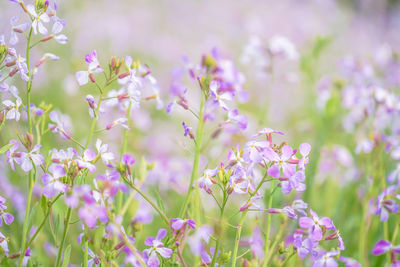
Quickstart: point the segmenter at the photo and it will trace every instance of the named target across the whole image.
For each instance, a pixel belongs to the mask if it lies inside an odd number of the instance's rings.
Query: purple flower
[[[84,205],[80,208],[78,212],[78,216],[83,220],[85,221],[86,225],[90,228],[94,228],[96,225],[98,219],[105,224],[108,220],[107,211],[105,207],[101,206],[98,204],[96,202],[93,198],[87,195],[85,196],[84,194]]]
[[[36,144],[31,151],[27,153],[23,152],[21,152],[21,157],[20,159],[21,163],[21,167],[25,172],[29,172],[33,167],[33,163],[36,167],[37,166],[41,165],[44,161],[44,157],[40,154],[39,155],[39,150],[41,146],[40,144]]]
[[[172,254],[172,249],[164,247],[162,240],[166,235],[167,231],[164,229],[160,229],[157,234],[156,238],[152,237],[148,237],[145,241],[146,246],[150,246],[152,247],[143,251],[146,261],[147,265],[152,267],[156,267],[160,265],[160,261],[157,255],[157,254],[164,258],[170,258]]]
[[[12,139],[14,140],[10,140],[9,144],[14,143],[14,145],[10,147],[6,154],[8,159],[7,160],[8,164],[9,163],[12,170],[15,171],[14,162],[14,160],[17,164],[21,164],[21,159],[20,161],[21,154],[20,152],[16,152],[19,146],[19,144],[16,140]]]
[[[43,193],[46,197],[50,198],[54,196],[55,194],[63,192],[64,194],[67,190],[67,185],[65,185],[61,180],[60,182],[60,178],[65,176],[66,174],[64,167],[59,165],[53,164],[49,166],[49,173],[44,173],[42,177],[42,181],[45,186],[43,189]]]
[[[260,228],[258,226],[254,228],[252,236],[249,241],[250,245],[250,248],[252,252],[253,257],[255,257],[261,260],[264,258],[264,239],[261,234]]]
[[[96,168],[91,162],[96,159],[96,154],[91,150],[90,149],[86,149],[84,152],[84,153],[83,157],[80,158],[75,161],[78,163],[79,168],[84,169],[82,168],[87,168],[91,173],[95,172]]]
[[[16,25],[18,21],[18,17],[15,16],[11,18],[10,23],[12,27],[11,33],[10,35],[10,39],[9,43],[13,46],[15,46],[18,42],[19,40],[17,32],[18,33],[22,33],[28,29],[30,25],[27,23]]]
[[[323,234],[322,228],[320,227],[325,227],[328,229],[334,229],[333,223],[332,222],[330,218],[326,217],[324,217],[320,219],[316,213],[312,210],[310,208],[310,212],[312,216],[312,218],[306,217],[302,217],[299,219],[299,223],[300,227],[308,229],[311,229],[311,233],[312,237],[315,241],[319,241],[322,240]]]
[[[67,132],[65,129],[65,121],[67,120],[67,116],[66,118],[65,115],[58,116],[60,115],[55,111],[51,111],[49,115],[50,120],[55,124],[49,124],[49,129],[53,132],[58,133],[62,138],[66,139],[70,139],[71,137]]]
[[[128,121],[128,119],[126,118],[118,118],[118,119],[114,121],[106,126],[106,130],[109,130],[114,127],[118,125],[119,125],[124,128],[128,130],[130,129],[130,126],[127,125]]]
[[[226,101],[230,101],[233,98],[230,92],[223,92],[219,91],[220,87],[220,86],[219,82],[215,81],[212,81],[209,86],[211,99],[213,100],[213,103],[223,108],[224,110],[228,111],[229,109],[226,103]]]
[[[82,86],[88,83],[89,79],[89,77],[92,82],[96,82],[93,74],[95,74],[103,72],[103,70],[97,58],[97,54],[96,50],[94,50],[86,55],[85,57],[85,61],[89,64],[88,69],[87,71],[78,71],[76,74],[76,81],[77,79],[79,85]]]
[[[312,267],[337,267],[338,265],[338,264],[334,258],[336,256],[339,254],[339,251],[329,251],[316,260],[313,264]]]
[[[372,249],[372,254],[376,255],[380,255],[385,253],[390,252],[394,254],[400,254],[400,245],[396,246],[393,246],[389,241],[383,240],[381,240],[377,242],[373,250]]]
[[[14,220],[14,216],[11,214],[4,211],[8,207],[5,205],[6,199],[0,196],[0,227],[3,226],[3,219],[5,224],[10,225]]]
[[[181,230],[186,228],[186,225],[193,229],[197,228],[196,227],[196,224],[194,220],[190,219],[187,219],[173,218],[174,219],[170,219],[171,223],[171,228],[177,230]]]
[[[198,183],[199,187],[200,188],[204,189],[206,192],[210,194],[212,192],[210,188],[212,184],[216,184],[218,182],[213,178],[217,173],[217,168],[215,169],[206,169],[204,172],[203,176],[198,179]]]
[[[265,149],[264,157],[270,162],[274,163],[273,164],[268,170],[268,175],[272,176],[276,178],[280,176],[281,170],[282,170],[284,174],[288,171],[291,172],[291,168],[292,162],[292,158],[296,152],[296,150],[294,150],[288,145],[286,145],[282,147],[280,155],[271,148],[269,147]]]
[[[241,115],[239,114],[237,109],[231,109],[228,113],[228,120],[224,123],[236,125],[240,130],[245,130],[247,127],[247,119],[245,115]]]
[[[398,186],[389,186],[389,187],[385,189],[382,193],[378,195],[376,204],[377,206],[376,215],[380,215],[380,219],[381,221],[385,221],[387,220],[389,216],[389,212],[392,213],[397,213],[399,209],[399,204],[395,203],[395,201],[391,199],[386,199],[388,196],[393,195],[396,191]]]
[[[184,121],[183,123],[182,121],[182,125],[184,129],[184,135],[185,137],[189,135],[190,138],[193,139],[194,139],[194,135],[192,131],[192,127],[187,126]]]
[[[345,267],[361,267],[361,264],[359,263],[355,260],[351,258],[347,257],[341,257],[343,256],[339,257],[339,261],[343,262],[345,263]]]
[[[136,162],[135,161],[134,157],[129,154],[124,154],[122,157],[121,161],[123,164],[131,166],[132,165]]]
[[[8,256],[9,248],[8,250],[8,245],[9,239],[6,237],[0,232],[0,247],[2,247],[6,256]]]
[[[280,181],[282,181],[281,184],[282,191],[284,194],[288,194],[293,190],[295,190],[300,192],[305,190],[306,188],[305,184],[303,183],[305,179],[305,176],[304,171],[296,171],[296,166],[294,165],[288,165],[285,170],[284,173],[284,177],[279,178]]]

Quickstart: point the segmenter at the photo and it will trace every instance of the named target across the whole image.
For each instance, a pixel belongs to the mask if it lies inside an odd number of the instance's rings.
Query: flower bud
[[[18,68],[15,68],[9,73],[9,77],[12,77],[18,72]]]
[[[54,38],[56,36],[52,34],[53,35],[49,35],[44,37],[39,41],[44,42],[45,42]]]
[[[96,82],[94,75],[91,73],[89,75],[90,80],[94,83]]]

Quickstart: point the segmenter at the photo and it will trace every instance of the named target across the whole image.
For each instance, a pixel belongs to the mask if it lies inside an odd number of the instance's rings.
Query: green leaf
[[[14,144],[15,143],[9,143],[11,144],[7,144],[0,148],[0,154],[2,154],[8,151]]]
[[[70,259],[71,248],[71,244],[69,244],[65,250],[64,252],[63,261],[62,267],[68,267],[68,266]]]

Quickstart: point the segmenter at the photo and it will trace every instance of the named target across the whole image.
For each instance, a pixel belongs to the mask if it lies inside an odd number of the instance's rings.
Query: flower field
[[[317,267],[400,266],[400,56],[400,2],[387,0],[367,1],[347,0],[218,1],[204,0],[171,1],[85,0],[2,0],[0,4],[0,266],[85,266],[233,266],[310,266]]]

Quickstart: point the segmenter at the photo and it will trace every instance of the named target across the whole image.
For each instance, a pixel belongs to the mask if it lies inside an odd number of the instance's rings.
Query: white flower
[[[36,34],[38,30],[42,35],[46,35],[48,32],[47,28],[45,27],[44,27],[43,23],[48,23],[50,20],[49,16],[45,13],[41,13],[39,16],[37,13],[34,6],[32,5],[28,5],[27,8],[28,11],[33,18],[32,27],[33,33]]]
[[[20,118],[20,115],[19,108],[22,104],[22,101],[18,96],[15,103],[15,105],[12,101],[8,100],[3,101],[3,103],[6,107],[7,110],[6,119],[10,120],[15,119],[17,122]]]

